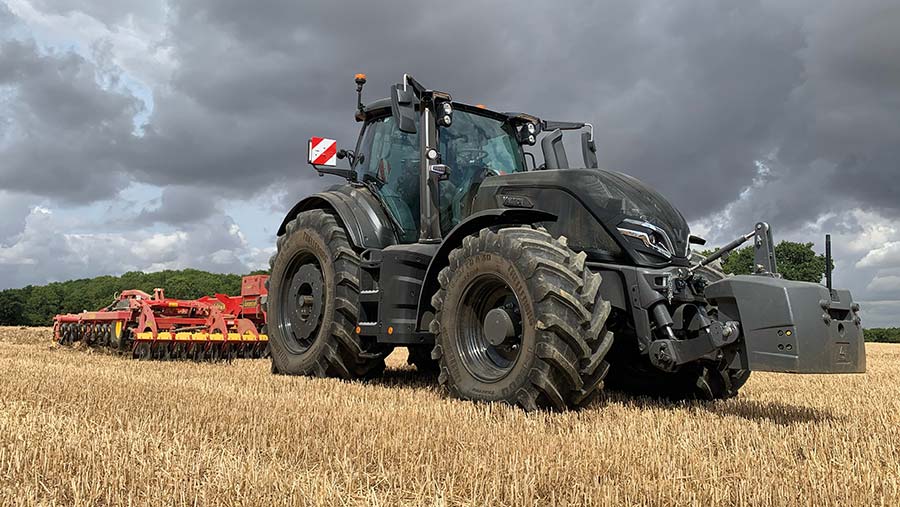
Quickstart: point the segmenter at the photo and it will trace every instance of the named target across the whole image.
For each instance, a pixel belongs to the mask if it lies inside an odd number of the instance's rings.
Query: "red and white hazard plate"
[[[309,159],[309,163],[316,165],[336,166],[337,154],[336,140],[317,137],[312,137],[309,142],[308,155]]]

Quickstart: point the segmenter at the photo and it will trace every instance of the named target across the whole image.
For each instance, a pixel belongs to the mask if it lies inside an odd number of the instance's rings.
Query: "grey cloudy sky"
[[[688,217],[696,231],[721,244],[762,218],[772,223],[779,238],[821,243],[824,232],[834,233],[838,283],[852,288],[871,326],[900,322],[900,19],[900,3],[895,0],[825,1],[799,0],[536,2],[326,2],[213,0],[5,0],[0,11],[0,288],[130,270],[191,267],[238,272],[262,266],[272,251],[273,234],[287,206],[330,182],[315,176],[305,163],[305,140],[314,134],[337,138],[347,145],[355,141],[353,73],[368,73],[367,97],[383,96],[404,71],[463,100],[503,110],[525,110],[547,118],[591,121],[596,127],[601,165],[633,174],[663,191]]]

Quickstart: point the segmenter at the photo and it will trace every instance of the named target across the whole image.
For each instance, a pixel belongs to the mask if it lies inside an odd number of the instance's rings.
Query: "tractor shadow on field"
[[[797,424],[830,422],[840,420],[845,417],[835,415],[831,410],[805,406],[791,405],[775,401],[766,401],[740,399],[716,402],[705,405],[706,409],[713,413],[723,416],[735,416],[754,421],[768,421],[781,426],[791,426]]]
[[[715,401],[675,401],[631,394],[611,389],[607,389],[588,409],[603,411],[607,405],[620,403],[640,409],[651,410],[664,410],[674,412],[704,410],[722,417],[733,416],[752,421],[763,422],[767,421],[785,427],[801,424],[813,424],[843,420],[845,417],[836,415],[831,410],[772,401],[735,398]],[[438,389],[437,373],[421,373],[411,367],[393,367],[385,370],[383,374],[366,382],[369,385],[395,389],[402,388],[433,391]]]
[[[644,396],[636,396],[611,390],[597,403],[601,407],[606,404],[618,402],[644,409],[659,409],[676,411],[701,409],[722,417],[731,416],[759,422],[768,421],[780,426],[790,426],[798,424],[831,422],[844,419],[844,417],[836,415],[831,410],[805,406],[788,404],[777,401],[769,401],[745,399],[734,399],[711,401],[672,401]]]

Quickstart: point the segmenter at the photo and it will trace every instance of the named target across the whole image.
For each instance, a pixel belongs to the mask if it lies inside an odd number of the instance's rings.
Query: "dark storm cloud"
[[[423,6],[405,7],[381,3],[304,5],[292,3],[273,9],[241,2],[188,2],[175,9],[170,43],[179,62],[170,94],[156,96],[156,109],[143,142],[146,181],[197,184],[209,174],[244,190],[257,190],[276,182],[289,185],[293,199],[329,182],[316,178],[305,162],[305,140],[314,135],[337,137],[345,147],[354,145],[358,128],[352,118],[355,106],[353,73],[367,71],[371,84],[365,92],[368,100],[386,95],[388,85],[399,79],[404,72],[412,72],[437,85],[440,79],[455,79],[449,84],[473,94],[484,80],[495,85],[509,78],[503,74],[515,67],[515,55],[504,54],[503,32],[491,31],[487,20],[469,24],[463,12],[442,14],[447,26],[455,27],[451,38],[434,37],[432,24],[421,26],[430,13]],[[485,47],[497,48],[492,59],[480,57]],[[459,65],[457,53],[471,56],[467,65]],[[473,74],[468,80],[453,77],[465,74]]]
[[[76,202],[89,202],[112,197],[127,180],[128,160],[133,153],[132,118],[142,109],[142,104],[130,95],[105,89],[97,83],[102,78],[94,65],[74,53],[44,53],[31,41],[6,40],[0,43],[0,87],[7,88],[2,109],[6,116],[0,173],[0,189],[25,192]]]
[[[161,43],[175,61],[169,81],[152,84],[154,109],[140,138],[132,135],[130,122],[142,101],[96,85],[91,64],[69,53],[44,54],[25,43],[5,43],[0,65],[16,72],[0,78],[17,88],[16,130],[29,132],[5,150],[0,175],[4,187],[81,201],[108,197],[123,180],[134,179],[162,186],[176,185],[222,196],[276,195],[288,202],[336,179],[317,179],[305,163],[305,140],[313,134],[338,138],[347,147],[355,142],[353,73],[368,72],[367,99],[379,98],[406,71],[464,101],[485,103],[500,110],[526,110],[553,119],[576,119],[594,122],[603,166],[632,173],[664,191],[693,220],[734,203],[757,175],[757,159],[771,167],[764,189],[735,208],[743,222],[764,216],[788,225],[812,219],[833,206],[864,206],[897,216],[900,69],[898,24],[900,4],[890,0],[858,2],[569,2],[564,4],[457,2],[437,7],[421,2],[259,2],[202,0],[173,3],[167,14],[167,35]],[[35,7],[60,14],[82,11],[108,24],[160,18],[160,9],[144,1],[131,19],[128,4],[40,0]]]
[[[603,165],[632,173],[665,191],[691,219],[701,217],[735,200],[756,174],[755,161],[775,157],[779,185],[747,212],[748,216],[768,211],[784,223],[813,218],[834,199],[890,208],[897,191],[889,162],[897,159],[888,141],[900,139],[896,119],[894,68],[900,61],[883,49],[898,41],[887,22],[859,37],[849,35],[878,19],[900,19],[889,5],[830,4],[802,13],[759,2],[681,3],[677,7],[648,3],[570,3],[563,9],[551,4],[511,10],[509,5],[462,2],[436,11],[423,4],[387,3],[249,4],[245,2],[197,1],[174,8],[170,43],[180,64],[172,82],[172,95],[160,95],[144,147],[148,181],[194,184],[213,171],[242,188],[259,189],[276,180],[301,195],[322,185],[304,165],[304,140],[314,134],[336,136],[347,146],[354,141],[352,72],[369,72],[368,98],[384,96],[388,85],[409,71],[429,85],[450,90],[461,100],[487,103],[496,108],[533,111],[546,117],[592,121],[596,126]],[[844,192],[846,174],[859,180],[849,192]]]
[[[531,101],[547,115],[555,115],[559,111],[594,122],[602,166],[634,174],[667,194],[689,218],[697,218],[734,200],[755,174],[754,160],[765,156],[775,143],[784,114],[784,105],[794,88],[801,83],[802,71],[795,54],[804,41],[798,25],[756,2],[694,3],[661,6],[648,3],[627,17],[618,11],[609,16],[601,5],[587,13],[570,12],[564,22],[566,37],[557,42],[564,47],[548,48],[540,63],[547,66],[557,60],[555,67],[564,79],[557,83],[566,101],[547,102],[553,95],[533,95]],[[605,26],[596,26],[600,18]]]
[[[896,29],[900,20],[900,3],[888,0],[828,3],[803,18],[804,44],[797,54],[802,64],[803,80],[791,93],[779,126],[775,156],[777,171],[773,176],[776,183],[767,188],[767,197],[751,207],[756,213],[767,212],[774,220],[788,225],[812,219],[823,213],[854,206],[878,211],[890,217],[900,216],[900,124],[900,59],[896,56],[900,43],[900,34]]]

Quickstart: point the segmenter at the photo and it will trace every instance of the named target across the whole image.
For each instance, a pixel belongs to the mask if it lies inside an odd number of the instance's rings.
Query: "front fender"
[[[434,256],[431,260],[426,271],[419,297],[417,317],[417,326],[419,330],[426,330],[427,322],[421,322],[425,313],[434,310],[431,304],[431,298],[438,288],[439,284],[437,278],[440,271],[448,265],[450,252],[461,245],[464,238],[488,227],[533,224],[543,222],[553,222],[557,221],[557,216],[551,213],[539,210],[529,209],[499,209],[490,209],[472,214],[452,229],[444,238],[442,243]]]

